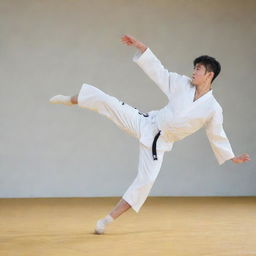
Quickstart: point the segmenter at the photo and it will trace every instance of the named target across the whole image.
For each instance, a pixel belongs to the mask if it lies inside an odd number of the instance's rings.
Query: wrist
[[[236,157],[234,157],[230,159],[231,161],[235,162]]]
[[[137,50],[138,48],[143,54],[144,50],[145,52],[147,48],[148,47],[143,44],[143,43],[139,42],[136,46]]]

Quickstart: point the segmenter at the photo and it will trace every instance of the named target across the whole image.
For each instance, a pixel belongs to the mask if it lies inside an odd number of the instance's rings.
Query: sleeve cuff
[[[149,47],[143,52],[143,53],[139,50],[138,49],[134,56],[132,60],[134,61],[132,62],[138,63],[142,63],[146,60],[151,56],[153,55],[153,54]]]
[[[232,154],[224,158],[219,158],[217,159],[219,164],[220,165],[224,164],[227,160],[230,160],[236,156],[232,153]]]

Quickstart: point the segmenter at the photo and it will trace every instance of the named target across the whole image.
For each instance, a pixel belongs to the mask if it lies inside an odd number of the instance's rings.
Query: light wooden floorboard
[[[191,256],[256,256],[256,197],[150,197],[137,215],[132,209],[112,223],[106,231],[105,235],[93,235],[94,227],[97,219],[105,216],[119,200],[119,198],[47,198],[13,199],[0,199],[0,256],[83,256],[87,255],[98,256],[146,255]]]

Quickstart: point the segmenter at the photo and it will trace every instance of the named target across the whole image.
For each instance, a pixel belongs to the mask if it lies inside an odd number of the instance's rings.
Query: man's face
[[[211,82],[211,80],[213,76],[214,73],[212,72],[208,72],[205,67],[205,66],[199,63],[197,63],[193,70],[192,79],[192,84],[196,86],[199,85],[203,84],[207,82]]]

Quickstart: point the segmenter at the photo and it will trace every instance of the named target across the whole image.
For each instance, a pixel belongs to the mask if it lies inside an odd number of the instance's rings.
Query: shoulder
[[[169,72],[170,82],[177,90],[181,90],[188,89],[192,88],[193,86],[191,82],[191,78],[185,75],[176,73],[177,72]]]
[[[170,73],[170,77],[174,79],[175,79],[185,82],[191,82],[191,78],[185,75],[176,73],[177,72],[168,72]]]
[[[219,102],[218,102],[214,96],[212,97],[213,99],[213,106],[212,104],[213,108],[213,111],[217,113],[219,112],[222,113],[223,111],[222,107]]]
[[[209,117],[209,121],[211,121],[216,124],[221,124],[223,121],[223,110],[221,106],[217,100],[216,100],[214,96],[213,95],[212,100],[211,109]]]
[[[221,106],[214,96],[214,95],[211,96],[209,100],[207,105],[207,109],[208,115],[206,120],[206,124],[213,121],[220,120],[222,119],[222,108]]]
[[[186,95],[192,91],[190,90],[194,90],[194,86],[192,83],[192,79],[185,75],[176,73],[177,72],[170,72],[170,91],[172,95],[176,95],[173,97],[175,97],[178,95]]]

